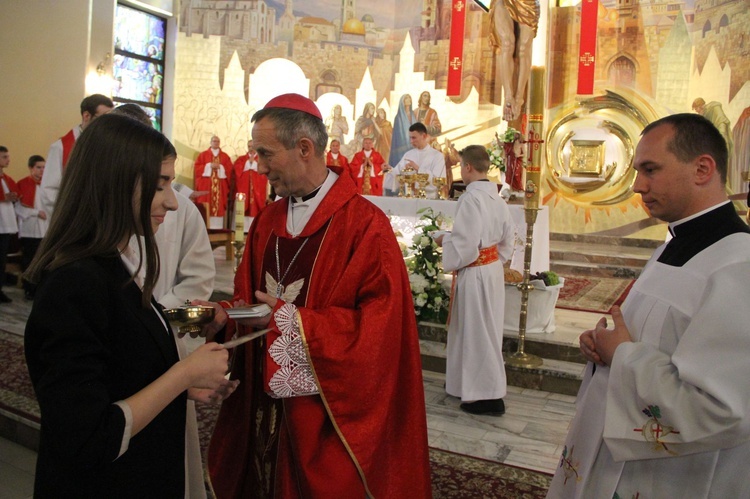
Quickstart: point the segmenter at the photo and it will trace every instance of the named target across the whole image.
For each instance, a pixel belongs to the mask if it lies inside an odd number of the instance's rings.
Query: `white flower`
[[[438,305],[442,304],[442,297],[438,296],[434,298],[434,302],[436,306],[440,306]]]
[[[429,265],[428,264],[426,272],[427,276],[432,277],[436,275],[436,270]]]
[[[427,300],[420,295],[416,298],[416,300],[415,302],[418,307],[421,307],[425,305]]]
[[[418,294],[423,293],[425,288],[429,285],[427,280],[423,275],[413,273],[409,275],[409,279],[412,292]]]
[[[412,243],[418,245],[420,244],[422,237],[422,235],[418,233],[414,235],[412,239]]]
[[[420,244],[423,246],[427,246],[430,245],[431,241],[431,239],[430,238],[426,236],[422,236],[419,243]]]

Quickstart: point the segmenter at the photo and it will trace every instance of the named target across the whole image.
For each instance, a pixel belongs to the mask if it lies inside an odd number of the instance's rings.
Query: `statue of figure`
[[[384,159],[389,158],[393,132],[393,125],[387,120],[385,108],[379,108],[374,121],[380,130],[380,136],[375,145],[375,149]]]
[[[491,34],[491,41],[494,47],[500,48],[499,70],[504,96],[503,118],[507,121],[517,120],[522,114],[525,90],[529,79],[531,68],[531,52],[533,39],[536,35],[540,12],[538,0],[495,0],[490,10]],[[516,37],[516,24],[519,32]],[[514,61],[514,52],[516,56]]]
[[[520,132],[514,133],[514,140],[510,142],[502,142],[505,155],[505,163],[506,167],[505,176],[505,183],[509,185],[512,194],[524,190],[523,179],[523,160],[524,154],[523,141]]]
[[[361,150],[363,146],[363,141],[366,137],[372,139],[374,143],[377,143],[380,134],[380,130],[375,121],[375,105],[372,103],[367,103],[364,108],[362,115],[357,120],[355,124],[355,145],[354,150],[357,151]]]
[[[416,121],[423,123],[427,129],[427,133],[434,138],[441,133],[441,125],[436,111],[430,107],[431,99],[430,93],[428,91],[424,91],[420,95],[417,112],[416,113]]]
[[[325,121],[327,131],[331,140],[338,140],[340,144],[344,144],[344,135],[349,132],[349,126],[346,117],[342,115],[342,110],[341,106],[337,104],[333,108],[329,117]]]
[[[407,150],[411,149],[409,137],[409,127],[416,122],[416,117],[412,108],[412,100],[409,94],[404,94],[400,99],[398,111],[394,123],[391,147],[388,163],[390,165],[397,165]]]

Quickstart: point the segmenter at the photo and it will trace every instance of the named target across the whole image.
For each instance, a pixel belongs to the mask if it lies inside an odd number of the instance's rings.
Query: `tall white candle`
[[[235,241],[244,241],[244,223],[245,201],[245,193],[237,193],[235,201]]]

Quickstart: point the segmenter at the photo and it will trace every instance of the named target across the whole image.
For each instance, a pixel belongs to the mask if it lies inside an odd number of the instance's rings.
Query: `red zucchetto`
[[[323,119],[320,111],[311,99],[295,93],[288,93],[272,98],[264,107],[264,109],[275,108],[291,109],[294,110],[301,111],[316,117],[321,120]]]

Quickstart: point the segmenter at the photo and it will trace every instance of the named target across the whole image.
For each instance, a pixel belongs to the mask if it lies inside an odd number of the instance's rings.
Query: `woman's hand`
[[[181,361],[189,377],[188,387],[193,388],[201,388],[213,390],[219,390],[226,382],[225,376],[228,371],[228,363],[229,355],[228,350],[224,349],[219,343],[211,342],[200,346],[192,353]]]
[[[236,389],[239,384],[239,380],[225,380],[217,389],[190,388],[188,391],[188,398],[197,402],[208,404],[219,404],[229,397]]]

